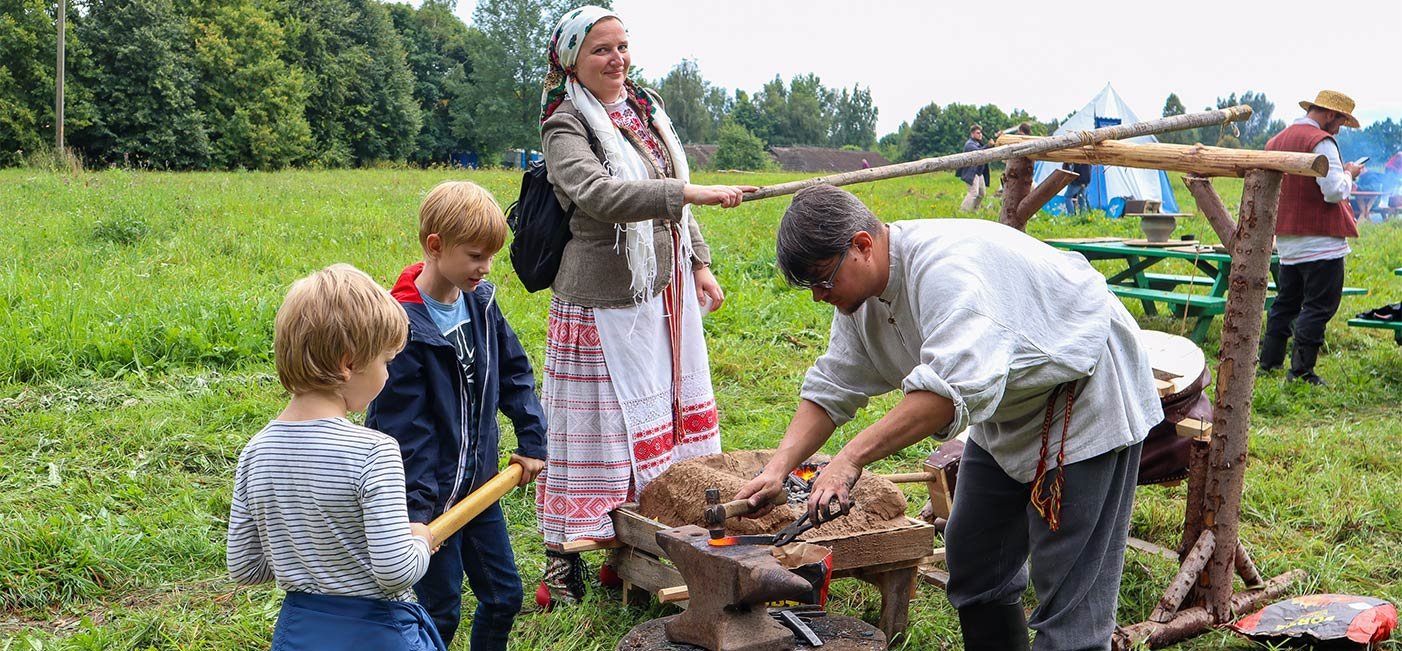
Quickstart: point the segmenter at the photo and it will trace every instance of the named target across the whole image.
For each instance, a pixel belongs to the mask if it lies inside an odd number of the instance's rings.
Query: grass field
[[[187,174],[104,172],[69,176],[0,169],[0,466],[0,651],[52,649],[266,649],[282,594],[269,587],[235,588],[225,575],[223,545],[233,466],[241,446],[282,406],[283,396],[270,364],[273,315],[290,281],[333,262],[351,262],[387,284],[418,254],[414,214],[422,194],[442,179],[465,177],[485,185],[505,203],[515,197],[519,174],[503,172],[383,171]],[[1319,370],[1332,384],[1324,390],[1265,377],[1257,384],[1241,533],[1263,573],[1308,569],[1304,592],[1347,592],[1402,601],[1402,569],[1393,556],[1402,545],[1402,351],[1386,332],[1346,328],[1348,315],[1402,298],[1402,224],[1365,225],[1349,259],[1347,285],[1369,288],[1369,297],[1347,297],[1331,327]],[[705,321],[726,449],[773,447],[784,430],[803,370],[824,348],[831,310],[784,286],[774,271],[773,230],[788,201],[779,198],[729,210],[698,209],[728,301]],[[666,610],[624,608],[609,593],[595,588],[589,606],[520,616],[515,631],[515,649],[610,649],[629,628]],[[952,216],[965,187],[951,173],[856,186],[853,190],[887,220]],[[501,255],[493,273],[504,308],[538,367],[542,363],[547,293],[526,294]],[[942,593],[923,584],[913,605],[906,649],[960,648],[957,620]],[[1121,596],[1120,621],[1143,621],[1176,568],[1162,559],[1130,551]],[[1177,546],[1185,489],[1152,487],[1139,491],[1132,534],[1163,545]],[[523,578],[532,591],[543,563],[530,491],[515,491],[504,500]],[[1028,230],[1038,237],[1138,234],[1133,220],[1037,217]],[[838,581],[832,608],[846,614],[873,616],[880,599],[865,583]],[[881,471],[915,471],[930,447],[922,444],[876,466]],[[833,438],[829,452],[893,404],[885,397]],[[769,184],[796,175],[701,175],[700,181]],[[1186,650],[1248,645],[1227,633],[1211,633],[1185,645]],[[1218,189],[1234,211],[1242,182],[1223,180]],[[1207,222],[1198,217],[1179,229],[1213,241]],[[1180,320],[1144,320],[1145,327],[1184,333]],[[1204,347],[1215,360],[1219,320]],[[925,499],[911,488],[911,511]],[[1185,213],[1193,205],[1178,184]],[[995,207],[977,214],[995,220]]]

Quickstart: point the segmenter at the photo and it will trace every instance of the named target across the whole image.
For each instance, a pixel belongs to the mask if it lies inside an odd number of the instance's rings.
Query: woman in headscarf
[[[548,425],[546,469],[537,483],[537,515],[547,548],[547,569],[536,596],[540,606],[575,602],[584,596],[585,565],[579,555],[561,553],[561,544],[577,540],[607,540],[615,537],[609,512],[631,499],[675,461],[720,451],[718,421],[701,321],[701,309],[719,309],[725,297],[710,270],[710,252],[689,207],[693,204],[735,207],[749,187],[691,185],[685,154],[659,97],[628,79],[631,58],[625,26],[616,14],[593,5],[568,11],[553,32],[548,55],[550,67],[542,97],[542,151],[560,205],[576,207],[570,222],[572,234],[552,287],[543,390]],[[599,578],[608,583],[617,578],[605,567]]]

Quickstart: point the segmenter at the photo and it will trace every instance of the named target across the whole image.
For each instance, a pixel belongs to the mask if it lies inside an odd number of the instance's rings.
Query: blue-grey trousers
[[[944,534],[949,572],[948,598],[955,608],[989,604],[1020,604],[1030,576],[1038,602],[1028,624],[1036,633],[1032,647],[1038,651],[1110,648],[1142,443],[1066,466],[1059,530],[1053,533],[1030,503],[1032,485],[1009,478],[987,451],[969,441],[961,458],[952,513]]]

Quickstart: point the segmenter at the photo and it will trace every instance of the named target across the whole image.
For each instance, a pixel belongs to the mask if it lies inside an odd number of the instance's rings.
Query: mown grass
[[[223,539],[234,459],[244,442],[280,408],[283,397],[271,368],[271,319],[288,283],[334,261],[353,263],[387,284],[418,252],[414,212],[422,195],[440,180],[465,177],[485,185],[506,204],[515,196],[519,175],[505,172],[401,171],[175,174],[111,172],[62,174],[3,169],[0,179],[0,394],[0,649],[249,649],[267,645],[281,595],[270,587],[236,588],[223,576]],[[1347,284],[1371,289],[1370,297],[1349,297],[1330,328],[1320,371],[1333,384],[1322,390],[1264,377],[1257,385],[1242,532],[1264,574],[1304,567],[1312,575],[1304,590],[1358,593],[1402,601],[1402,572],[1392,559],[1402,539],[1402,446],[1398,445],[1402,355],[1386,333],[1344,328],[1347,315],[1399,298],[1402,282],[1390,269],[1402,265],[1402,226],[1366,226],[1350,257]],[[824,346],[831,311],[784,287],[774,272],[773,229],[787,202],[781,199],[744,205],[734,210],[698,209],[729,300],[706,321],[726,449],[772,447],[785,427],[802,373]],[[633,626],[666,610],[625,608],[598,589],[587,607],[520,617],[513,646],[523,649],[609,649]],[[885,220],[952,216],[965,187],[949,173],[852,187]],[[503,253],[494,272],[505,309],[538,366],[542,360],[547,293],[526,294],[514,280]],[[907,649],[959,648],[957,620],[940,591],[923,585],[912,607]],[[1122,592],[1121,621],[1141,621],[1153,609],[1174,564],[1131,551]],[[1152,487],[1139,492],[1133,534],[1166,546],[1177,545],[1184,489]],[[517,559],[530,590],[543,563],[529,491],[505,498]],[[1094,217],[1036,218],[1028,229],[1037,236],[1137,235],[1135,222]],[[880,604],[873,588],[839,580],[833,609],[871,617]],[[922,444],[877,465],[887,471],[915,469],[930,447]],[[887,396],[834,438],[831,451],[893,403]],[[1225,633],[1213,633],[1182,646],[1188,650],[1246,645]],[[703,175],[700,180],[768,184],[797,175]],[[1237,203],[1241,181],[1217,181],[1229,207]],[[1156,317],[1145,326],[1183,333],[1189,324]],[[1179,228],[1215,241],[1200,217]],[[1218,344],[1216,327],[1205,345],[1211,360]],[[912,489],[912,510],[924,499]],[[996,218],[993,206],[976,216]]]

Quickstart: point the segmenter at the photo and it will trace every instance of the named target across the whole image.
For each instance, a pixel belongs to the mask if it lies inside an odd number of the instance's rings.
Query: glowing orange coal
[[[711,546],[716,546],[721,547],[737,545],[738,539],[734,536],[726,536],[721,538],[708,540]]]
[[[805,481],[811,481],[816,475],[818,471],[818,467],[817,466],[805,464],[800,466],[792,472],[793,475]]]

